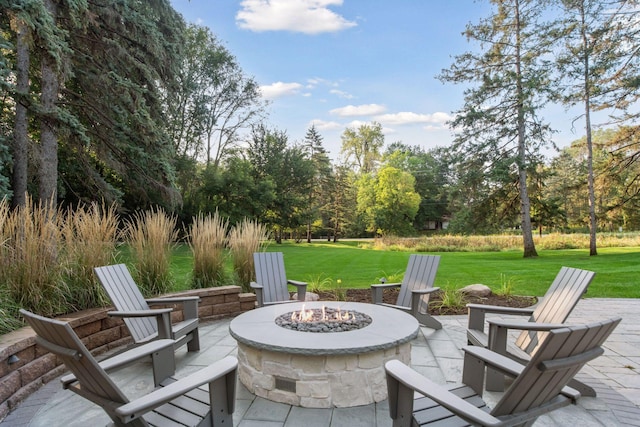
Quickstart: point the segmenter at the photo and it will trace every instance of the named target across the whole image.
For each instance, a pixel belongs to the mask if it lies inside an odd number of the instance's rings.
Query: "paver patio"
[[[598,394],[596,398],[582,397],[579,404],[555,411],[538,419],[535,426],[640,426],[640,300],[632,299],[582,299],[569,318],[569,323],[584,323],[620,315],[624,319],[605,344],[606,353],[588,365],[581,374],[581,379],[597,388]],[[255,397],[240,384],[238,391],[234,425],[241,427],[261,426],[310,427],[326,427],[391,426],[386,402],[350,408],[316,409],[300,408]],[[105,425],[110,421],[102,410],[69,391],[62,390],[58,381],[54,380],[32,395],[0,423],[0,427],[13,427],[28,426],[39,427]],[[460,347],[466,344],[466,316],[439,316],[444,328],[438,331],[423,327],[417,338],[412,341],[412,367],[438,382],[460,382],[463,358]],[[201,352],[189,353],[183,348],[176,353],[177,376],[185,375],[237,351],[236,341],[228,334],[229,319],[206,323],[201,326]],[[130,397],[147,391],[153,386],[148,366],[134,365],[118,372],[114,378]],[[488,394],[489,400],[497,396]]]

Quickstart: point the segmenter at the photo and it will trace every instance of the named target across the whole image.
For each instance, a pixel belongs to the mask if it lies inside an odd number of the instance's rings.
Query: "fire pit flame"
[[[324,305],[322,306],[319,317],[316,311],[312,310],[305,310],[305,304],[300,311],[291,313],[291,321],[298,323],[323,322],[339,321],[340,322],[354,320],[355,316],[349,311],[342,312],[338,307],[335,312],[328,314]]]
[[[361,312],[350,310],[342,310],[338,307],[332,307],[323,305],[319,308],[307,309],[304,304],[300,310],[282,314],[275,319],[276,324],[284,328],[304,332],[344,332],[359,329],[368,326],[372,321],[371,317]]]

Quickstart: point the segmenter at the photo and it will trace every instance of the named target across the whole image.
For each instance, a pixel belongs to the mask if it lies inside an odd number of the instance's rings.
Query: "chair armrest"
[[[115,409],[115,413],[124,421],[128,422],[132,420],[140,417],[149,411],[178,397],[194,389],[231,373],[236,373],[238,362],[236,358],[232,356],[228,356],[223,359],[186,377],[172,383],[164,387],[157,389],[146,395],[130,402]],[[227,387],[235,387],[235,374],[232,383]]]
[[[125,367],[164,349],[170,348],[173,355],[174,340],[168,339],[158,339],[130,349],[99,362],[100,367],[107,372],[113,371]],[[61,380],[62,384],[65,389],[72,383],[76,381],[76,377],[72,374],[69,374],[62,377]]]
[[[263,307],[264,305],[263,288],[264,287],[256,282],[250,282],[250,287],[255,290],[257,306],[259,307]]]
[[[383,293],[384,289],[391,288],[396,288],[401,286],[401,283],[386,283],[382,284],[374,284],[370,285],[371,289],[371,299],[374,304],[382,304],[383,300]]]
[[[482,361],[487,365],[507,375],[514,377],[520,374],[523,369],[526,366],[506,356],[502,355],[483,347],[475,346],[464,346],[462,349],[464,353]],[[478,369],[478,367],[474,365],[473,369]],[[465,383],[463,374],[463,383]]]
[[[566,327],[566,324],[556,323],[547,323],[527,322],[523,322],[513,321],[506,319],[493,319],[486,321],[489,325],[489,330],[499,328],[522,330],[539,331],[548,331],[559,328]]]
[[[480,310],[486,313],[506,314],[519,315],[532,315],[535,309],[530,307],[522,308],[511,307],[503,306],[498,306],[478,304],[474,304],[470,303],[465,306],[470,310]]]
[[[200,297],[196,296],[185,296],[183,297],[176,297],[158,298],[146,299],[145,301],[149,304],[157,304],[178,303],[183,303],[193,301],[199,302]]]
[[[147,299],[146,301],[149,305],[172,304],[182,304],[182,309],[185,319],[191,319],[198,318],[198,305],[201,297],[195,296],[183,296],[181,297],[173,297],[161,298]]]
[[[303,302],[306,300],[306,294],[307,284],[308,283],[299,281],[291,280],[287,280],[287,283],[296,286],[297,290],[297,300]]]
[[[128,317],[156,317],[158,333],[158,338],[163,339],[173,339],[172,335],[171,318],[170,313],[174,310],[171,308],[165,308],[161,309],[156,309],[132,311],[113,311],[107,312],[108,316],[125,318]]]
[[[440,290],[440,288],[438,287],[431,287],[433,288],[419,289],[415,289],[411,290],[411,293],[414,294],[429,294]]]
[[[370,285],[372,289],[373,288],[377,288],[384,289],[389,288],[400,287],[401,285],[401,283],[385,283],[383,284],[374,284]]]
[[[114,317],[119,317],[123,318],[128,317],[152,317],[161,316],[166,313],[170,313],[174,310],[171,308],[165,308],[161,309],[140,310],[134,311],[111,311],[107,312],[108,315]]]
[[[495,352],[506,355],[507,353],[507,337],[509,329],[536,331],[547,331],[566,326],[561,324],[526,322],[520,322],[501,319],[493,319],[488,321],[489,326],[488,339],[488,348]]]
[[[428,379],[397,360],[391,360],[385,364],[385,369],[387,373],[389,390],[397,390],[399,384],[428,397],[457,415],[471,423],[486,426],[495,426],[502,425],[502,421],[494,417],[483,410],[478,408],[452,393],[440,385]],[[395,408],[390,408],[392,413],[397,412]],[[390,406],[392,400],[396,397],[390,397]],[[406,414],[410,417],[412,414]]]
[[[297,287],[303,286],[307,286],[308,285],[307,282],[298,281],[294,280],[287,280],[287,283],[293,285]]]
[[[535,309],[531,308],[518,308],[508,307],[477,304],[467,304],[468,312],[468,329],[484,331],[485,316],[487,313],[517,315],[531,315]]]
[[[473,382],[474,378],[478,378],[480,382],[479,386],[482,387],[483,381],[477,375],[480,370],[482,377],[484,373],[484,367],[479,370],[477,365],[466,361],[467,356],[483,361],[487,365],[494,369],[499,371],[503,374],[515,378],[523,371],[526,366],[514,360],[483,347],[475,346],[464,346],[462,349],[465,354],[465,362],[463,372],[463,383],[468,385],[474,388]],[[564,396],[575,402],[581,397],[580,392],[568,386],[564,386],[561,392]]]

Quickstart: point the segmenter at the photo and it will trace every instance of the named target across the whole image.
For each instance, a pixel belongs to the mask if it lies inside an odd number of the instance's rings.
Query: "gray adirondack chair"
[[[173,341],[168,339],[152,341],[99,363],[93,357],[68,323],[39,316],[25,310],[20,311],[37,335],[37,344],[60,358],[72,374],[62,377],[63,388],[68,389],[91,401],[105,410],[115,426],[231,426],[235,402],[235,393],[237,374],[237,359],[230,356],[184,378],[177,380],[170,376],[175,368]],[[154,377],[157,387],[150,393],[130,401],[109,377],[108,372],[151,355],[153,359]]]
[[[431,294],[439,290],[439,287],[433,287],[437,270],[440,262],[440,256],[411,254],[407,266],[402,283],[391,283],[375,284],[371,285],[372,298],[373,304],[379,304],[407,311],[415,317],[419,323],[434,329],[442,329],[442,324],[428,313],[428,303]],[[383,290],[392,287],[400,287],[396,305],[382,303]]]
[[[587,289],[596,274],[590,271],[567,267],[563,266],[540,302],[536,306],[528,308],[517,308],[499,307],[476,304],[467,304],[469,316],[467,336],[469,344],[487,347],[496,352],[507,356],[522,363],[526,363],[537,350],[543,338],[548,334],[550,329],[556,328],[564,323]],[[504,390],[504,376],[490,369],[487,375],[487,390],[500,391]],[[487,321],[489,331],[485,331],[485,316],[488,312],[511,315],[529,315],[527,321],[505,320],[495,319]],[[572,380],[571,387],[579,389],[582,395],[595,396],[595,390],[589,386],[577,380]],[[509,329],[521,331],[514,344],[508,341],[508,333]]]
[[[579,392],[565,385],[589,361],[600,355],[605,351],[600,347],[622,319],[617,318],[592,324],[561,327],[548,332],[528,364],[523,365],[483,347],[469,346],[462,348],[465,352],[462,385],[445,387],[431,381],[397,360],[386,362],[387,379],[390,413],[394,427],[435,425],[530,426],[541,415],[574,402],[581,396]],[[493,408],[489,409],[482,399],[485,366],[490,366],[515,379]],[[422,395],[414,400],[414,390]]]
[[[96,276],[109,296],[117,311],[108,312],[110,316],[123,318],[126,325],[135,343],[139,344],[159,338],[175,340],[175,348],[187,344],[188,351],[198,351],[200,347],[198,328],[198,305],[199,297],[178,297],[145,299],[133,279],[125,264],[118,264],[93,268]],[[172,308],[149,309],[151,305],[182,304],[183,314],[183,320],[172,324],[171,319]]]
[[[280,252],[258,252],[253,254],[256,277],[256,281],[249,283],[256,293],[258,308],[267,305],[299,301],[305,301],[307,283],[288,279],[286,277],[283,254]],[[297,289],[297,300],[291,300],[289,295],[288,284],[294,285]]]

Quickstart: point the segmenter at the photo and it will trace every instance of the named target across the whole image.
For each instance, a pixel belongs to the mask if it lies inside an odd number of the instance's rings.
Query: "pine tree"
[[[456,57],[453,65],[438,77],[445,82],[473,84],[465,92],[465,104],[457,113],[452,125],[458,132],[454,140],[453,149],[462,165],[470,163],[466,172],[491,176],[506,185],[516,185],[519,190],[521,227],[525,257],[537,256],[532,234],[531,205],[527,189],[527,169],[534,167],[539,149],[545,142],[549,128],[539,120],[536,114],[545,102],[541,96],[548,79],[548,67],[542,61],[547,48],[540,36],[540,18],[545,2],[534,0],[492,0],[495,9],[492,15],[475,25],[469,24],[464,34],[470,39],[479,42],[481,53],[468,52]]]

